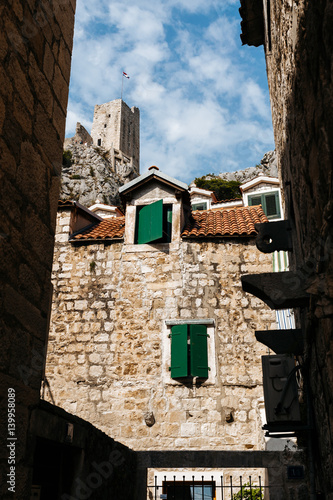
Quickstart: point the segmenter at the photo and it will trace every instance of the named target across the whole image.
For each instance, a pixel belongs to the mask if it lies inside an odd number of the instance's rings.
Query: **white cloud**
[[[153,2],[146,0],[116,2],[101,0],[97,3],[81,0],[78,4],[69,111],[67,125],[68,133],[73,134],[76,121],[91,125],[94,105],[120,97],[122,71],[126,71],[131,79],[124,81],[124,100],[130,105],[139,106],[141,113],[141,147],[142,169],[154,163],[171,175],[180,176],[190,182],[192,176],[239,166],[244,160],[256,163],[272,145],[271,120],[266,85],[261,84],[254,64],[260,53],[244,52],[239,37],[238,0],[225,0],[222,5],[214,0],[178,0]],[[265,68],[261,61],[261,72]]]

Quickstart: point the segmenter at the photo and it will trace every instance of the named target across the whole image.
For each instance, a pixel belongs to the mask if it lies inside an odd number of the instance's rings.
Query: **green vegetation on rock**
[[[65,168],[69,168],[72,164],[73,162],[72,155],[71,151],[67,150],[64,150],[63,153],[63,159],[62,163]]]
[[[237,198],[241,198],[241,194],[239,188],[241,183],[237,181],[227,181],[218,177],[212,177],[209,174],[208,178],[205,176],[199,178],[195,178],[194,182],[198,188],[214,191],[217,200],[225,200]]]

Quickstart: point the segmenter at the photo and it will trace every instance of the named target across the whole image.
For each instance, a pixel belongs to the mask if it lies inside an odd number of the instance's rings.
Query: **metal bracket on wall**
[[[292,238],[292,232],[291,225],[289,220],[284,220],[282,221],[261,223],[259,224],[255,224],[255,228],[258,232],[256,239],[256,245],[259,250],[264,253],[271,253],[275,251],[293,251]]]

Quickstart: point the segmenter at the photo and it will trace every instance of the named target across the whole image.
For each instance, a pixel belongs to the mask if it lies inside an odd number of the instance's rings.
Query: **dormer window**
[[[262,208],[268,219],[272,219],[281,218],[279,191],[272,191],[264,193],[249,195],[248,198],[248,206],[262,205]]]
[[[207,210],[207,202],[199,202],[201,203],[196,203],[192,204],[192,209],[193,211],[202,210]]]
[[[163,200],[159,200],[148,205],[140,206],[137,207],[136,218],[135,244],[156,243],[171,243],[172,227],[172,204],[163,204]]]

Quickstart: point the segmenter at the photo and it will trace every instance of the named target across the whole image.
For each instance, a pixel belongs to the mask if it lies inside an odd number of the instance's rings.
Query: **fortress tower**
[[[119,99],[95,106],[93,122],[91,133],[94,145],[103,147],[106,150],[111,152],[111,156],[118,160],[123,160],[123,157],[128,157],[131,161],[134,173],[139,174],[140,138],[140,113],[138,108],[134,107],[130,108],[123,100]]]

